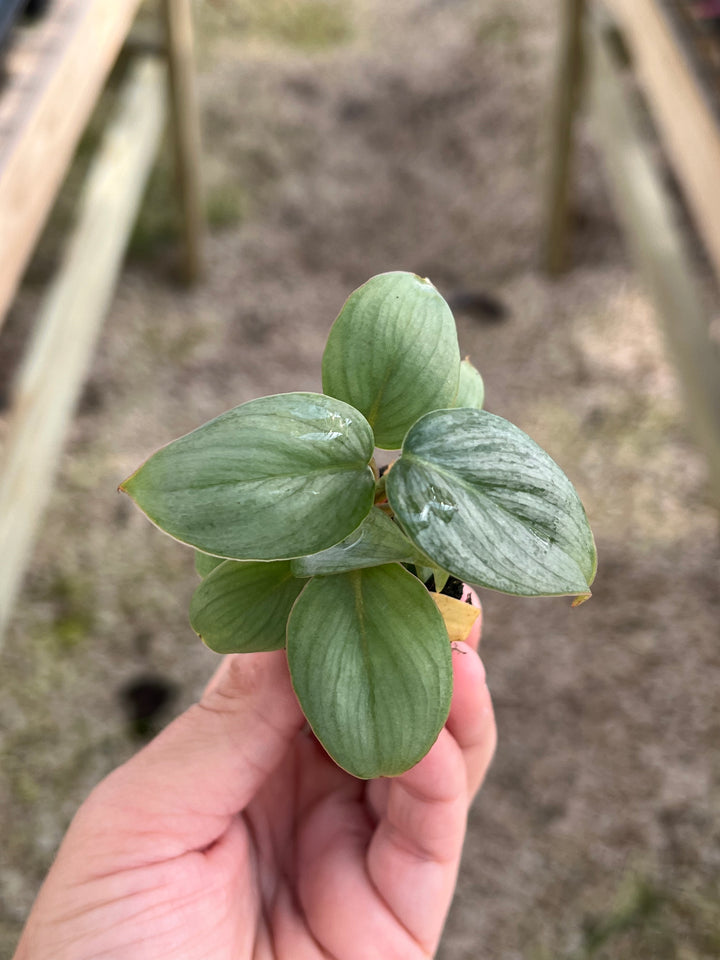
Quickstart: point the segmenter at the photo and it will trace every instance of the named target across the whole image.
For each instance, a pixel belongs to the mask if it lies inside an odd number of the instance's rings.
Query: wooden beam
[[[202,269],[202,242],[205,229],[205,214],[201,173],[201,143],[193,48],[193,32],[190,0],[162,0],[167,33],[167,47],[177,179],[183,218],[184,274],[189,283],[199,279]]]
[[[617,215],[623,225],[636,261],[662,323],[670,355],[679,373],[691,425],[707,456],[713,501],[720,507],[720,365],[710,340],[708,320],[700,300],[689,257],[659,175],[652,164],[648,149],[641,137],[620,78],[608,52],[602,33],[595,28],[591,33],[591,85],[593,113]]]
[[[76,227],[67,247],[65,259],[41,307],[34,338],[20,370],[10,421],[3,469],[0,478],[0,638],[29,559],[37,523],[49,497],[63,442],[103,319],[110,302],[139,204],[161,137],[165,116],[166,69],[162,60],[147,57],[133,64],[121,93],[116,115],[108,129],[88,175],[80,202]]]
[[[583,75],[583,23],[585,0],[562,0],[560,7],[560,33],[556,64],[552,109],[549,134],[545,212],[546,221],[543,230],[541,254],[544,268],[551,274],[556,275],[566,269],[568,261],[569,203],[573,149],[573,129],[581,95]]]
[[[715,117],[691,68],[674,36],[670,22],[657,0],[605,0],[606,5],[614,15],[632,53],[634,65],[675,173],[683,191],[697,228],[704,241],[713,263],[716,274],[720,280],[720,131]]]
[[[138,0],[55,0],[46,16],[31,29],[19,32],[8,56],[7,77],[0,99],[0,325],[62,181],[77,143],[139,6]]]

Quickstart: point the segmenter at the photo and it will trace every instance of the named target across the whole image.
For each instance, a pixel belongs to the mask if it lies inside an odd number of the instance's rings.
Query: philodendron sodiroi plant
[[[570,595],[585,600],[596,572],[596,550],[585,512],[573,485],[548,454],[511,422],[483,410],[483,382],[476,368],[460,357],[454,319],[448,305],[430,281],[402,271],[377,275],[350,295],[330,331],[322,362],[323,393],[298,392],[262,397],[237,406],[155,452],[121,487],[160,529],[196,550],[196,567],[202,579],[190,603],[191,625],[211,649],[225,654],[286,649],[293,686],[303,711],[319,741],[340,766],[360,778],[399,774],[426,755],[448,717],[452,689],[452,669],[446,597],[440,605],[424,584],[432,575],[439,590],[449,575],[474,585],[526,597]],[[375,448],[400,452],[381,477],[376,466]]]

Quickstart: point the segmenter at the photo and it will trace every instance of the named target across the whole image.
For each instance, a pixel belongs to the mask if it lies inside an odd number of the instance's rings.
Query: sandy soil
[[[148,726],[164,722],[194,698],[216,661],[190,631],[185,612],[195,581],[190,554],[155,531],[114,489],[154,447],[247,398],[290,389],[317,389],[323,338],[348,292],[376,272],[404,268],[429,276],[451,300],[479,292],[494,295],[507,311],[504,321],[465,307],[457,313],[461,345],[486,376],[487,408],[517,422],[557,459],[581,491],[596,534],[601,564],[592,601],[573,611],[566,600],[518,600],[486,592],[483,653],[497,709],[500,741],[494,768],[474,808],[458,892],[440,955],[443,960],[703,959],[720,956],[720,712],[717,692],[720,679],[720,548],[717,518],[706,502],[703,463],[685,428],[677,387],[647,302],[630,267],[611,214],[589,128],[581,127],[576,200],[578,219],[574,271],[552,283],[538,269],[542,144],[555,32],[555,6],[536,1],[348,0],[303,0],[294,5],[219,2],[200,8],[201,87],[212,216],[205,283],[189,293],[172,283],[172,256],[158,239],[125,269],[67,449],[30,573],[0,661],[0,955],[9,956],[26,912],[74,808],[100,776],[138,747],[122,690],[140,677],[159,678],[173,695]],[[18,337],[30,322],[40,289],[28,283],[14,308],[10,328]],[[149,193],[147,217],[160,194]]]

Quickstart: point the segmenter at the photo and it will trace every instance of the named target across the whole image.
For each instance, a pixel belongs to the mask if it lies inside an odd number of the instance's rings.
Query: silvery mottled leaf
[[[253,560],[285,559],[317,552],[339,542],[361,524],[373,505],[375,480],[369,464],[374,448],[373,434],[363,415],[345,403],[320,394],[292,393],[260,398],[238,406],[159,450],[121,486],[157,526],[177,539],[210,554],[232,559]]]
[[[312,579],[295,604],[288,623],[288,658],[293,685],[312,730],[338,765],[359,778],[390,776],[406,771],[428,752],[447,718],[452,690],[451,648],[443,619],[424,585],[398,564]]]
[[[401,456],[388,475],[386,489],[390,505],[408,536],[438,565],[463,581],[522,596],[563,595],[587,595],[596,571],[596,549],[583,506],[570,481],[552,459],[521,430],[500,417],[479,410],[457,409],[432,412],[418,421],[406,437]]]

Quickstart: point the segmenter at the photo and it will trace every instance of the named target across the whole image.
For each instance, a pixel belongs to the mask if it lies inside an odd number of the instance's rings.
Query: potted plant
[[[450,574],[463,582],[521,596],[575,596],[577,604],[588,597],[596,569],[596,546],[580,499],[564,473],[526,434],[506,420],[483,410],[483,382],[476,368],[460,357],[453,314],[432,283],[411,273],[391,272],[374,277],[350,295],[330,331],[322,361],[323,394],[300,392],[262,397],[237,406],[155,452],[121,487],[164,532],[196,549],[196,566],[203,579],[191,600],[190,623],[208,646],[221,653],[287,649],[290,674],[300,705],[320,742],[339,765],[360,778],[400,774],[428,752],[447,718],[452,690],[451,649],[446,621],[452,622],[452,602],[442,600],[443,614],[425,582],[441,589]],[[399,451],[384,474],[376,467],[376,449]]]

